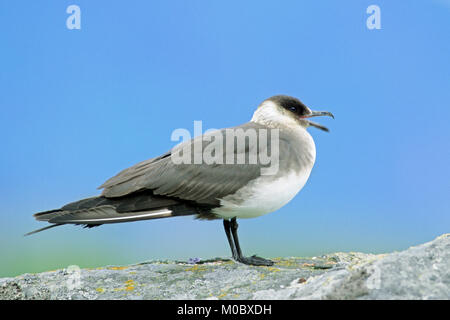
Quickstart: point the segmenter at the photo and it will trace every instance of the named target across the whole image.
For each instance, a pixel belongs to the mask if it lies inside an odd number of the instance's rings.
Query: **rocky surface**
[[[65,269],[35,274],[26,274],[12,278],[0,278],[0,299],[450,299],[450,234],[445,234],[430,242],[400,252],[378,255],[358,253],[336,253],[321,257],[305,258],[291,258],[273,259],[277,262],[271,267],[261,267],[247,266],[227,260],[193,261],[187,262],[165,261],[154,261],[128,266],[110,266],[93,269],[82,269],[72,266]]]

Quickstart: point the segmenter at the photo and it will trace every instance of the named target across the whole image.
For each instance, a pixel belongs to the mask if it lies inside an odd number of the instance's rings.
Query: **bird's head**
[[[282,95],[277,95],[264,100],[258,107],[253,116],[252,121],[267,125],[280,126],[293,126],[300,125],[306,128],[307,127],[312,126],[325,131],[330,131],[326,127],[312,121],[308,120],[308,118],[320,116],[329,116],[334,118],[332,113],[325,111],[314,111],[309,108],[298,99],[290,96]]]

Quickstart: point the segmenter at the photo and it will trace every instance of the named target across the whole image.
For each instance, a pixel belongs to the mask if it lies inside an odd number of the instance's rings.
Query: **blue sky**
[[[450,1],[444,1],[218,1],[4,1],[0,2],[0,133],[3,141],[0,162],[0,234],[1,276],[59,268],[74,264],[84,267],[130,263],[152,259],[185,259],[191,257],[228,257],[230,253],[220,221],[200,222],[189,217],[105,226],[88,230],[66,225],[25,239],[23,233],[44,226],[32,218],[32,213],[59,207],[69,202],[98,194],[96,187],[124,168],[166,151],[174,145],[169,136],[175,128],[193,129],[193,120],[202,120],[204,129],[227,127],[247,122],[258,104],[267,97],[277,94],[295,95],[313,109],[332,111],[337,118],[318,120],[332,130],[329,134],[310,128],[317,146],[317,160],[309,181],[297,197],[279,211],[260,218],[240,221],[240,235],[244,253],[269,257],[317,255],[337,251],[387,252],[428,241],[450,229],[450,131],[448,126],[450,113]],[[81,30],[68,30],[66,8],[73,3],[81,7]],[[381,8],[381,30],[368,30],[366,8],[374,3]]]

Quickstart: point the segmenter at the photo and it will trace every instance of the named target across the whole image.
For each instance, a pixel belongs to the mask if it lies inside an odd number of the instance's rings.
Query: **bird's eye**
[[[288,108],[293,112],[296,112],[297,110],[298,109],[294,106],[292,106]]]

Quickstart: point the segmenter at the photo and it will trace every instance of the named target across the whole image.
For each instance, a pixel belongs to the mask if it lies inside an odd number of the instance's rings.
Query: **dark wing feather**
[[[217,205],[220,199],[235,192],[244,186],[251,180],[258,178],[261,173],[261,164],[226,164],[225,160],[222,164],[175,164],[173,157],[178,149],[188,147],[194,152],[193,144],[201,140],[204,149],[211,141],[203,141],[202,137],[197,137],[176,147],[162,156],[141,162],[123,171],[103,184],[100,188],[104,188],[102,195],[108,198],[119,197],[141,190],[152,190],[155,195],[163,195],[205,204]],[[255,145],[239,146],[234,142],[234,156],[245,154],[246,158],[250,151],[254,151]],[[257,131],[264,127],[254,123],[248,123],[231,129],[252,129]],[[226,138],[225,128],[214,134],[221,134],[225,144]],[[261,145],[259,149],[271,147]],[[192,159],[195,153],[192,152]]]

